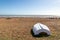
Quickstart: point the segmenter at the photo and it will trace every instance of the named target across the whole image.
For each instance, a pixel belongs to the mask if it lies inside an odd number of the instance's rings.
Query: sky
[[[56,15],[60,16],[60,0],[0,0],[0,15]]]

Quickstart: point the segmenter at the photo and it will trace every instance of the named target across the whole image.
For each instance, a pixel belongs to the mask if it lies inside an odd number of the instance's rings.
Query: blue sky
[[[0,0],[0,15],[59,15],[60,16],[59,12],[60,14],[60,0]]]

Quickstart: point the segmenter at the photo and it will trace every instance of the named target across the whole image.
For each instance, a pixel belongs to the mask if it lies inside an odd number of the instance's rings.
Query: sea
[[[50,15],[0,15],[0,17],[30,17],[35,18],[33,17],[38,18],[60,18],[60,16]]]

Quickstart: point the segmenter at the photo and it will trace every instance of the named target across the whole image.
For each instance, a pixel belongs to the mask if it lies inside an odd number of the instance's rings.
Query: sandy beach
[[[13,17],[11,18],[0,18],[0,39],[3,40],[59,40],[60,38],[60,19],[53,19],[39,18],[25,18],[17,17]],[[51,36],[47,37],[34,37],[31,33],[31,29],[32,29],[34,24],[36,24],[37,23],[42,23],[48,26],[51,31]]]

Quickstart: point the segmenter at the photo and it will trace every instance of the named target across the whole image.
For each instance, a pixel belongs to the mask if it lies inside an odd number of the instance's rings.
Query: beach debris
[[[36,23],[38,24],[35,24],[32,31],[33,31],[34,35],[39,35],[41,33],[46,33],[47,35],[51,35],[50,29],[45,25],[40,23]]]

